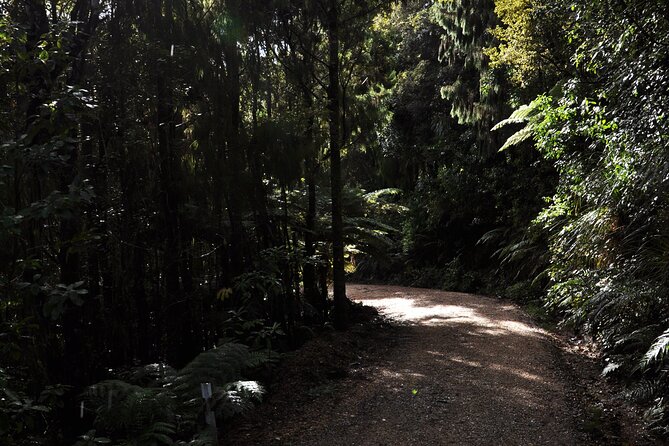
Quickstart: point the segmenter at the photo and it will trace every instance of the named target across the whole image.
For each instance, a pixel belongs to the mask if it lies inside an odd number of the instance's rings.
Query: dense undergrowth
[[[669,300],[668,123],[669,103],[669,5],[666,0],[526,0],[344,1],[340,0],[216,1],[61,1],[0,2],[0,441],[4,444],[202,444],[208,441],[196,381],[215,383],[215,407],[221,422],[259,398],[259,384],[278,352],[297,347],[324,323],[345,326],[347,300],[341,298],[344,269],[352,279],[499,295],[543,308],[576,330],[593,335],[605,354],[604,375],[629,383],[629,397],[643,405],[649,425],[659,436],[669,433]],[[335,283],[335,300],[328,299],[328,287]]]
[[[417,47],[439,47],[440,60],[419,51],[418,63],[408,57],[392,93],[389,106],[393,113],[384,133],[383,147],[396,176],[385,177],[385,183],[402,189],[404,213],[395,223],[400,230],[389,261],[367,258],[360,260],[356,278],[414,286],[433,287],[502,296],[522,302],[581,333],[593,336],[603,353],[603,375],[628,383],[628,397],[642,406],[650,429],[664,437],[668,423],[666,354],[669,350],[666,251],[666,211],[669,78],[666,2],[587,2],[554,0],[442,1],[436,2],[428,11],[419,7],[405,9],[405,25],[433,31],[418,33],[401,48],[413,57]],[[439,105],[434,86],[440,83],[447,107]]]
[[[352,154],[376,150],[372,129],[382,117],[377,85],[387,77],[385,40],[368,25],[386,2],[296,1],[38,0],[25,2],[0,1],[0,391],[0,443],[4,445],[75,444],[210,444],[200,383],[213,384],[212,408],[221,424],[260,397],[260,385],[276,355],[300,345],[325,323],[345,328],[348,306],[343,290],[344,254],[383,252],[391,227],[368,217],[367,208],[383,206],[386,194],[367,195],[355,181],[340,181],[351,169]],[[334,284],[336,300],[328,300],[328,286]]]

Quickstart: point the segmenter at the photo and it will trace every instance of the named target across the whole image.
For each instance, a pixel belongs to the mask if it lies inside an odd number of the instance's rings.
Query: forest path
[[[558,355],[549,335],[535,325],[516,305],[500,300],[467,294],[391,286],[349,285],[346,292],[351,299],[372,306],[401,325],[387,341],[394,345],[385,351],[360,360],[360,372],[348,373],[334,386],[318,388],[296,406],[282,409],[281,401],[268,402],[275,409],[264,416],[270,432],[263,437],[254,437],[245,430],[248,442],[242,441],[244,435],[236,435],[230,444],[323,445],[569,445],[580,443],[569,400],[570,386],[558,364]]]

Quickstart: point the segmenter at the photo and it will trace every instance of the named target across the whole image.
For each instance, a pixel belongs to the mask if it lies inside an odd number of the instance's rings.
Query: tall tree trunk
[[[90,383],[90,364],[81,362],[81,357],[89,357],[86,347],[84,308],[79,307],[70,309],[63,315],[62,326],[64,351],[63,356],[63,382],[77,386]],[[92,10],[88,1],[79,0],[74,5],[71,15],[72,22],[82,24],[77,26],[69,56],[72,60],[67,85],[81,86],[84,82],[86,58],[88,43],[98,24],[98,12]],[[79,281],[81,277],[80,266],[81,262],[80,247],[77,240],[82,228],[81,211],[77,208],[71,217],[60,219],[60,247],[57,258],[60,270],[60,281],[66,285],[71,285]],[[91,144],[84,141],[71,145],[66,164],[59,173],[59,190],[64,195],[68,194],[72,186],[79,187],[82,183],[82,171],[80,167],[79,157],[83,149],[80,144]],[[69,132],[69,136],[75,140],[79,137],[80,129],[74,126]],[[64,66],[55,72],[66,70]],[[81,364],[75,368],[71,366],[77,363]]]
[[[323,296],[318,291],[316,268],[314,261],[314,257],[316,253],[315,240],[317,203],[316,190],[316,178],[318,167],[317,154],[314,146],[305,159],[305,179],[307,187],[307,197],[308,201],[305,222],[306,229],[304,236],[305,255],[306,259],[303,266],[303,280],[304,294],[307,301],[317,309],[320,316],[324,318],[327,310],[327,301],[322,299]],[[310,117],[307,131],[307,142],[313,144],[314,130],[314,118]],[[306,103],[311,109],[311,96],[306,93]]]
[[[232,31],[232,36],[228,36],[224,46],[224,50],[227,75],[227,84],[226,119],[224,123],[226,127],[227,153],[227,160],[229,164],[229,178],[227,190],[227,203],[231,229],[230,252],[231,260],[230,265],[232,278],[243,272],[244,252],[244,234],[242,218],[242,192],[241,187],[242,154],[240,136],[240,97],[241,93],[240,84],[240,57],[237,38]],[[240,20],[241,12],[240,0],[227,0],[228,10],[233,22]]]
[[[247,145],[247,161],[249,168],[252,183],[251,187],[255,221],[255,229],[258,248],[260,251],[269,247],[274,243],[267,207],[265,186],[263,182],[263,177],[260,146],[260,142],[258,139],[258,126],[259,124],[258,115],[260,104],[260,90],[261,86],[260,77],[262,67],[260,49],[259,37],[256,31],[254,35],[254,46],[251,52],[251,74],[252,96],[251,100],[252,118],[252,133],[255,139]]]
[[[158,104],[156,118],[156,124],[158,131],[158,150],[160,161],[160,188],[162,215],[162,228],[164,232],[163,260],[164,290],[166,300],[164,304],[165,317],[163,330],[166,335],[168,361],[175,366],[183,365],[185,359],[182,355],[181,320],[180,308],[183,298],[178,269],[180,249],[180,244],[178,214],[178,201],[174,175],[173,160],[174,141],[173,126],[173,113],[171,93],[163,78],[160,74],[157,83],[157,90]]]
[[[337,0],[330,0],[327,18],[328,48],[328,68],[329,82],[327,94],[328,98],[329,122],[330,170],[332,213],[333,283],[334,301],[334,324],[337,329],[344,329],[348,323],[348,302],[345,285],[342,198],[341,158],[341,110],[340,97],[339,30]]]
[[[192,336],[189,294],[183,291],[189,279],[183,275],[191,272],[182,268],[184,248],[180,215],[181,198],[179,190],[180,162],[176,125],[178,116],[171,84],[172,78],[172,60],[169,58],[157,66],[163,69],[155,73],[157,105],[156,112],[156,126],[158,134],[159,171],[161,202],[164,236],[163,257],[164,291],[166,299],[164,310],[165,314],[163,330],[166,336],[166,353],[169,362],[179,368],[188,362],[196,351]],[[173,10],[173,0],[164,0],[164,7],[162,1],[158,0],[155,5],[154,18],[158,27],[155,31],[156,38],[165,52],[175,42]]]

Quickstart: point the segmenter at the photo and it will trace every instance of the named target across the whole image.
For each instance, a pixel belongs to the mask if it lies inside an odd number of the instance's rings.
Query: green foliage
[[[501,42],[487,51],[496,67],[507,69],[513,78],[518,98],[540,86],[539,76],[547,61],[554,64],[549,83],[561,78],[554,89],[545,84],[538,97],[496,126],[524,125],[502,148],[506,149],[532,138],[543,157],[554,165],[558,176],[557,188],[531,226],[530,233],[542,232],[548,240],[547,271],[550,281],[545,303],[563,314],[566,321],[595,335],[608,357],[604,375],[631,379],[633,398],[651,405],[646,414],[650,427],[665,436],[667,421],[664,399],[668,389],[665,370],[669,302],[666,298],[668,286],[664,251],[667,225],[666,196],[666,147],[668,130],[664,116],[669,107],[666,94],[660,92],[669,80],[669,71],[657,61],[667,57],[666,34],[669,22],[645,2],[625,3],[546,0],[529,2],[500,0],[496,9],[502,24],[492,32]],[[564,40],[557,41],[546,34],[557,27],[568,30]],[[499,252],[523,253],[523,246],[511,243]]]
[[[339,1],[333,11],[323,1],[159,1],[145,5],[113,0],[96,9],[89,0],[67,2],[0,2],[0,255],[0,442],[10,444],[71,443],[80,432],[79,444],[205,444],[213,440],[203,428],[199,383],[214,383],[213,408],[221,421],[249,409],[262,392],[256,382],[242,381],[251,367],[277,360],[275,351],[297,345],[309,322],[323,324],[329,315],[328,290],[335,246],[339,246],[338,200],[327,198],[341,192],[345,266],[356,277],[423,286],[495,293],[536,307],[543,292],[546,311],[559,312],[573,327],[593,334],[606,353],[605,375],[633,380],[653,428],[667,434],[669,280],[668,45],[667,1],[459,0],[383,2]],[[336,167],[334,152],[342,154],[342,191],[332,189],[327,171]],[[74,420],[76,395],[85,387],[88,418]],[[110,370],[121,367],[125,372],[90,387]],[[329,54],[335,19],[341,40]]]
[[[517,131],[509,137],[498,151],[503,151],[513,146],[516,146],[534,137],[538,129],[537,127],[544,117],[542,110],[549,108],[550,98],[541,96],[536,99],[527,105],[522,105],[517,109],[507,118],[501,121],[494,126],[490,131],[496,131],[510,125],[519,124],[524,124],[523,128]]]
[[[509,94],[513,102],[526,98],[531,99],[533,95],[544,92],[569,70],[569,43],[558,37],[571,26],[572,18],[568,13],[568,8],[563,7],[556,2],[529,0],[496,0],[495,5],[495,12],[499,20],[495,27],[489,30],[496,42],[483,50],[490,59],[490,67],[506,71],[511,85]]]
[[[643,357],[640,363],[640,367],[646,369],[653,365],[660,363],[664,360],[669,349],[669,330],[667,330],[655,339],[650,347],[643,356]]]
[[[133,369],[121,374],[126,380],[107,380],[89,387],[84,394],[87,409],[94,413],[93,429],[83,436],[76,445],[101,444],[110,441],[114,444],[131,445],[213,444],[213,437],[208,438],[203,425],[204,403],[200,394],[201,383],[211,383],[213,388],[211,408],[221,422],[251,409],[261,400],[264,391],[258,382],[238,380],[245,374],[267,363],[266,354],[252,352],[243,344],[227,343],[202,353],[178,372],[165,364],[153,364]]]
[[[9,446],[26,444],[25,441],[34,444],[44,444],[48,435],[53,433],[50,424],[56,411],[62,410],[62,398],[68,388],[61,386],[47,386],[42,390],[37,398],[33,398],[25,387],[26,382],[21,380],[18,374],[13,374],[8,370],[0,368],[0,441],[5,445]]]
[[[505,82],[503,73],[490,67],[488,57],[483,49],[492,43],[492,36],[489,30],[499,21],[495,12],[495,3],[491,0],[442,0],[434,3],[433,10],[434,17],[444,30],[440,51],[440,59],[455,67],[457,71],[455,79],[441,87],[441,93],[451,106],[450,114],[461,124],[471,124],[475,129],[483,152],[488,152],[494,141],[489,132],[491,128],[505,108],[505,92],[503,86]]]
[[[12,396],[2,400],[2,443],[70,443],[90,426],[76,416],[76,394],[114,369],[142,363],[171,364],[161,370],[140,370],[96,386],[89,402],[99,414],[95,427],[78,440],[83,444],[127,443],[166,444],[177,441],[207,442],[206,434],[193,438],[194,411],[193,380],[216,381],[215,409],[224,418],[247,409],[260,391],[254,384],[240,380],[241,364],[276,361],[279,351],[298,345],[312,331],[306,324],[326,322],[330,309],[327,299],[333,244],[329,175],[331,154],[326,139],[328,125],[327,74],[328,23],[323,2],[277,1],[161,1],[141,3],[74,1],[0,2],[0,246],[0,367],[12,378],[1,384]],[[380,151],[375,133],[389,117],[381,103],[392,76],[395,38],[373,24],[375,13],[385,14],[384,3],[337,1],[342,40],[339,46],[341,109],[334,122],[340,122],[345,177],[372,171],[364,162]],[[348,265],[352,269],[358,256],[384,256],[397,232],[385,217],[397,218],[403,204],[391,190],[367,196],[357,183],[344,190],[345,233]],[[67,392],[46,405],[39,393],[53,383],[67,383]],[[244,343],[251,349],[224,347],[232,341]],[[115,401],[109,413],[105,412],[109,394]]]
[[[507,282],[521,274],[524,280],[529,273],[509,264],[501,269],[493,259],[495,253],[518,260],[522,255],[501,254],[503,240],[479,244],[480,239],[493,230],[507,231],[517,237],[542,206],[542,196],[553,193],[552,168],[526,145],[521,152],[499,154],[493,144],[498,135],[488,133],[494,121],[491,114],[475,117],[474,110],[484,111],[485,107],[506,107],[501,98],[501,78],[489,70],[482,49],[490,37],[487,29],[496,21],[492,2],[445,1],[427,5],[415,1],[395,6],[386,23],[387,38],[397,47],[396,62],[398,69],[394,74],[390,85],[384,85],[384,100],[389,114],[379,131],[381,153],[376,188],[395,188],[403,190],[399,202],[401,219],[380,213],[378,220],[386,218],[402,231],[398,234],[388,233],[391,243],[386,262],[360,262],[356,278],[385,280],[408,285],[429,286],[471,291],[493,291],[500,282]],[[443,98],[434,85],[448,85],[461,89]],[[543,241],[526,245],[527,263],[531,263],[529,252],[541,252]],[[472,114],[468,119],[459,119],[449,108]],[[539,183],[537,188],[523,187],[528,181]],[[513,118],[519,121],[529,118],[530,114]],[[545,260],[534,267],[546,267]]]
[[[430,288],[454,291],[469,292],[484,292],[488,290],[488,277],[483,273],[471,270],[463,265],[459,258],[457,258],[443,266],[405,266],[402,271],[392,276],[388,281],[394,284],[422,288]]]
[[[104,432],[106,437],[125,442],[135,441],[139,444],[150,444],[155,441],[170,444],[170,435],[174,433],[176,420],[175,412],[176,404],[175,397],[159,388],[150,388],[129,384],[122,381],[105,381],[90,387],[86,394],[86,400],[90,410],[94,411],[96,432]]]

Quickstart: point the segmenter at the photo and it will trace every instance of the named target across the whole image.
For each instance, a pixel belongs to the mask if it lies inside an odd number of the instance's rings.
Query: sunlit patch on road
[[[374,299],[361,298],[356,301],[368,306],[377,308],[380,312],[394,320],[428,326],[438,326],[458,324],[471,324],[477,327],[478,334],[491,335],[502,335],[511,333],[526,336],[545,336],[545,331],[520,321],[492,319],[482,314],[475,308],[466,304],[456,305],[439,303],[439,298],[425,294],[405,295],[396,292],[393,297]],[[506,304],[500,303],[500,310],[512,308]]]

